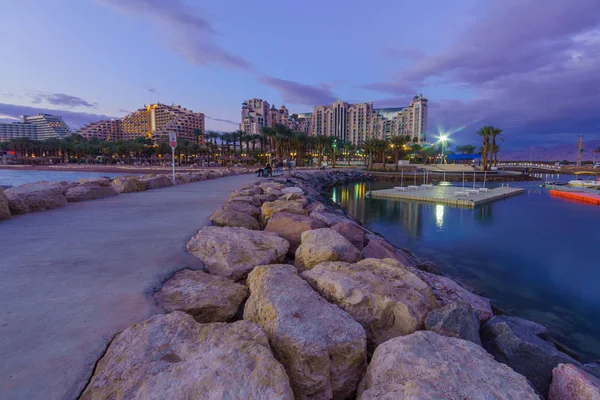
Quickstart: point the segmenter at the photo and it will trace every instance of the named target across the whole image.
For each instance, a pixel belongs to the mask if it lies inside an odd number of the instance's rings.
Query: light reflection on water
[[[343,185],[332,190],[332,197],[344,210],[399,247],[409,249],[422,258],[435,262],[449,275],[457,278],[478,292],[490,298],[509,314],[533,320],[548,326],[559,340],[586,360],[600,357],[600,267],[597,254],[597,234],[600,223],[600,207],[566,201],[550,197],[547,190],[539,187],[541,182],[511,182],[510,186],[526,188],[524,194],[483,205],[474,209],[457,208],[445,205],[398,200],[367,198],[365,192],[397,186],[395,182],[367,182]],[[570,180],[569,176],[552,176],[544,174],[543,180]],[[485,186],[492,187],[501,185],[493,183]]]

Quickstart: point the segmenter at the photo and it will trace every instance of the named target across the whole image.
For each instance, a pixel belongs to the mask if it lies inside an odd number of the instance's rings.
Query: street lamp
[[[444,134],[441,134],[440,136],[440,140],[442,143],[442,153],[441,162],[443,165],[444,161],[444,153],[446,142],[448,138],[448,135]]]

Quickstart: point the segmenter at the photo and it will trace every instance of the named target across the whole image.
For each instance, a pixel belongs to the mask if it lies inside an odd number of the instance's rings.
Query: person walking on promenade
[[[270,164],[271,163],[267,163],[267,164],[264,169],[263,176],[266,177],[272,177],[272,168]]]

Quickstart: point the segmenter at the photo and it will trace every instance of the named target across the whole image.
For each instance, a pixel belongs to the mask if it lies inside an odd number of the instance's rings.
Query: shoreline
[[[35,171],[78,172],[111,173],[128,173],[135,174],[158,173],[171,173],[173,169],[169,166],[117,166],[95,165],[84,166],[82,165],[67,166],[57,165],[53,166],[47,165],[42,166],[20,165],[10,166],[4,165],[0,165],[0,171],[4,170],[21,171]],[[180,167],[176,166],[176,172],[197,172],[214,169],[245,169],[250,170],[253,168],[239,167],[224,167],[220,166],[210,167]]]

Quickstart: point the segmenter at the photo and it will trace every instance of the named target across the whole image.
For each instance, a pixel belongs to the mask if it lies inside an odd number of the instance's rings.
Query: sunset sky
[[[0,119],[7,121],[42,110],[63,116],[73,129],[96,119],[121,116],[151,102],[175,103],[206,114],[207,129],[237,130],[242,100],[254,97],[262,98],[279,107],[283,102],[292,112],[310,112],[313,106],[341,99],[351,102],[372,101],[378,106],[406,106],[413,95],[422,92],[430,101],[428,138],[440,131],[451,131],[456,143],[478,143],[473,131],[487,123],[504,129],[507,149],[576,142],[577,134],[584,134],[587,142],[600,139],[600,2],[596,0],[469,0],[412,2],[395,0],[358,1],[322,0],[289,1],[103,0],[2,0],[0,83]]]

